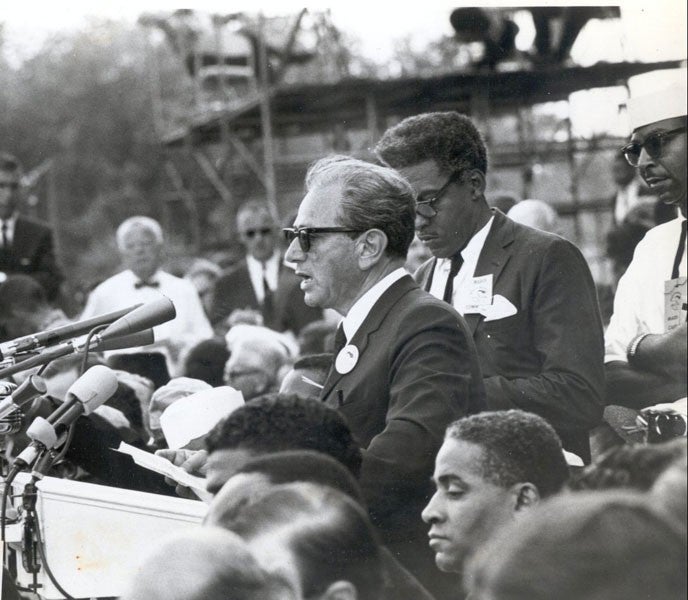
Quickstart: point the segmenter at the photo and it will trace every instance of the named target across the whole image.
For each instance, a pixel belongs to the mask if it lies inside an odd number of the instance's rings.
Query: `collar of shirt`
[[[262,302],[265,292],[263,288],[264,265],[265,263],[265,277],[271,290],[275,291],[277,288],[279,274],[280,256],[279,252],[275,251],[271,257],[264,263],[249,255],[246,256],[246,262],[251,282],[259,302]]]
[[[9,244],[13,243],[14,233],[17,218],[17,214],[15,213],[6,220],[0,219],[0,231],[2,230],[2,226],[6,224],[6,236]],[[0,239],[0,244],[2,244],[2,239]]]
[[[379,281],[354,303],[345,318],[341,322],[347,341],[351,340],[366,318],[375,304],[384,293],[397,281],[409,273],[403,268],[398,268]]]
[[[461,253],[464,263],[454,279],[454,284],[453,288],[455,297],[460,288],[460,283],[469,277],[473,277],[478,260],[483,248],[493,222],[495,217],[491,217],[487,223],[472,237],[464,249]],[[438,259],[434,272],[431,293],[437,297],[442,298],[451,266],[451,258]]]

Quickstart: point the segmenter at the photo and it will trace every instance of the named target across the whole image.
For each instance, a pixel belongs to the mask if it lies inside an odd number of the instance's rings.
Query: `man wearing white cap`
[[[667,72],[669,79],[664,85],[646,85],[635,94],[633,89],[627,107],[633,133],[630,142],[622,150],[629,163],[638,168],[640,174],[655,195],[666,204],[676,206],[681,212],[676,219],[651,229],[637,247],[632,261],[619,283],[614,302],[614,312],[605,336],[605,358],[607,382],[607,403],[638,409],[659,403],[672,402],[686,396],[687,356],[686,331],[686,69]],[[643,75],[635,80],[639,85],[657,77],[654,73],[642,81]]]

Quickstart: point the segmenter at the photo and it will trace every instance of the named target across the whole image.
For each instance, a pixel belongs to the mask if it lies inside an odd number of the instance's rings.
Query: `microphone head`
[[[74,382],[67,392],[65,400],[75,399],[83,405],[83,411],[85,415],[91,414],[94,410],[107,401],[115,392],[118,386],[118,381],[114,372],[106,366],[100,365],[96,365],[87,370],[81,377]]]
[[[156,300],[145,304],[122,317],[110,325],[101,335],[101,340],[110,340],[113,338],[131,334],[146,329],[154,327],[175,318],[176,312],[174,305],[170,299],[164,296]]]

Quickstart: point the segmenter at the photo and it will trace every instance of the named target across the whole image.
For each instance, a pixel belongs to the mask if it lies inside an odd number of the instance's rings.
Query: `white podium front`
[[[36,512],[39,518],[47,561],[57,581],[67,593],[76,598],[120,596],[135,573],[143,558],[160,538],[188,527],[198,526],[207,511],[207,505],[201,502],[61,479],[46,477],[37,483],[38,493]],[[42,588],[37,593],[47,600],[64,598],[51,582],[43,566],[37,576]],[[19,559],[17,581],[24,587],[33,581],[33,575],[25,572]],[[31,477],[27,474],[20,474],[13,484],[15,494],[20,494]]]

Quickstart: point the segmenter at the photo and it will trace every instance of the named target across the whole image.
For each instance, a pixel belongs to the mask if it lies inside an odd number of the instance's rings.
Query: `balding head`
[[[122,600],[225,600],[229,598],[236,600],[285,600],[296,597],[283,581],[267,575],[259,566],[243,540],[236,535],[224,529],[208,527],[190,530],[170,538],[157,547],[149,557],[143,562]]]

